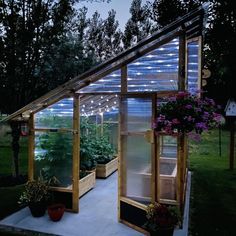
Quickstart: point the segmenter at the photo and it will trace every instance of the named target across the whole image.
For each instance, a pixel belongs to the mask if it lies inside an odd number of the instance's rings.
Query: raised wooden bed
[[[83,178],[79,180],[79,197],[83,196],[86,193],[93,188],[94,188],[96,179],[95,171],[91,171],[90,173]]]
[[[118,166],[118,157],[115,158],[106,164],[97,164],[96,171],[96,177],[101,178],[105,178],[107,177],[117,170]]]

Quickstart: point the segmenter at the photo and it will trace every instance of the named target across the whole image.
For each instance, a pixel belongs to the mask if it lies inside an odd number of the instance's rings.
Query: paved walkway
[[[41,232],[58,235],[67,236],[141,236],[142,234],[122,224],[117,221],[117,173],[115,173],[105,180],[97,179],[95,188],[85,195],[80,200],[80,213],[78,214],[66,212],[60,222],[52,222],[48,217],[46,213],[44,217],[36,218],[32,217],[28,208],[25,208],[0,221],[0,225],[10,226],[13,227]],[[185,212],[185,220],[183,230],[175,230],[174,236],[187,236],[188,214]],[[186,202],[188,206],[189,195]]]

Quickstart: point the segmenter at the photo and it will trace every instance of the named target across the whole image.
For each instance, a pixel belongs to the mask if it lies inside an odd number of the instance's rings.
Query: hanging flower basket
[[[154,122],[154,128],[156,132],[164,132],[168,134],[172,135],[176,133],[191,133],[200,134],[204,131],[217,127],[220,123],[222,116],[218,113],[219,107],[215,103],[213,99],[205,98],[200,98],[191,94],[187,92],[180,92],[175,96],[168,98],[167,102],[161,105],[158,111],[158,115]]]

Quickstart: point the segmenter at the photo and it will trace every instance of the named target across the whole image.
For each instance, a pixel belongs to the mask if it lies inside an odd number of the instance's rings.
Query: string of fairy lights
[[[177,38],[160,47],[132,62],[127,65],[127,88],[128,92],[146,92],[170,90],[178,90],[178,82],[179,43],[179,39]],[[80,116],[92,116],[97,114],[112,113],[117,113],[118,111],[119,101],[118,94],[121,90],[121,70],[116,70],[110,74],[77,91],[77,92],[81,94],[80,105]],[[192,91],[199,89],[197,88],[198,68],[198,43],[192,43],[188,45],[189,54],[188,57],[188,89]],[[36,112],[36,117],[49,116],[47,115],[68,116],[73,116],[73,98],[66,98],[37,113]],[[85,93],[94,93],[94,95],[89,95]],[[107,95],[100,95],[103,93]]]

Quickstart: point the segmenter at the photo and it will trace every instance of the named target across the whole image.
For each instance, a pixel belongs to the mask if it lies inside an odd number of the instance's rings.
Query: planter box
[[[160,158],[160,165],[161,163],[160,170],[160,174],[159,178],[160,184],[160,191],[159,189],[161,199],[174,200],[176,200],[176,185],[177,169],[176,160],[172,158]],[[151,196],[150,187],[151,177],[150,168],[147,168],[142,171],[143,172],[135,173],[137,176],[137,180],[141,178],[142,182],[142,192],[141,194],[143,198],[146,198]],[[143,176],[141,177],[137,175],[139,175]]]
[[[107,177],[117,170],[118,166],[118,157],[115,158],[106,164],[97,164],[96,171],[96,177],[101,178],[105,178]]]
[[[83,178],[79,180],[79,197],[83,196],[86,193],[93,188],[94,188],[96,179],[95,171],[91,171],[93,172],[88,172],[90,173]]]

